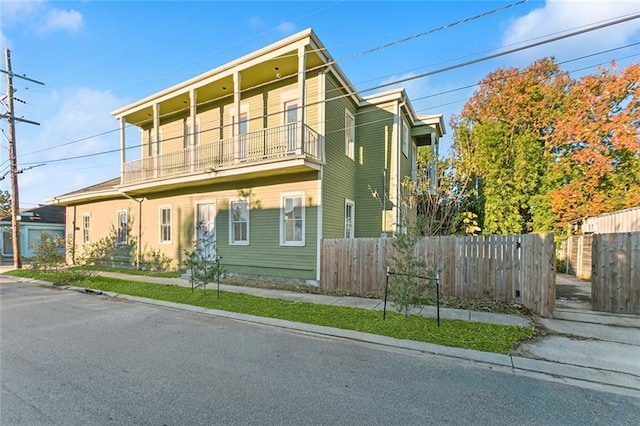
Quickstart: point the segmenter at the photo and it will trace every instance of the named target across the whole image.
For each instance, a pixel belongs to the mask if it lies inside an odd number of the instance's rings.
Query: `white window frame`
[[[191,128],[192,124],[191,117],[187,117],[183,119],[183,148],[188,148],[194,146],[198,146],[200,142],[200,117],[196,117],[196,128],[193,132]]]
[[[82,216],[82,238],[83,244],[90,244],[91,240],[91,214],[89,213],[83,213]]]
[[[344,207],[344,238],[355,238],[355,201],[345,198]]]
[[[159,214],[158,220],[159,228],[159,244],[172,244],[172,224],[173,220],[172,207],[171,205],[161,205],[158,210]],[[169,222],[167,223],[164,222],[165,217],[163,213],[166,211],[170,212],[169,213]],[[167,230],[169,239],[165,239],[165,230]]]
[[[128,243],[129,232],[128,225],[128,210],[118,210],[116,216],[116,244],[120,245],[124,245]],[[125,228],[124,236],[124,240],[120,237],[122,236],[121,231],[121,226],[123,222],[121,221],[121,217],[122,213],[124,216],[124,230]]]
[[[248,198],[234,198],[229,200],[229,245],[236,245],[241,246],[250,244],[250,202]],[[246,234],[246,240],[236,240],[234,232],[235,229],[234,224],[237,223],[242,223],[242,221],[235,222],[233,214],[233,203],[245,203],[247,207]]]
[[[402,126],[402,151],[403,155],[407,158],[409,157],[409,127],[406,121],[404,120],[403,119]]]
[[[353,114],[347,109],[345,109],[345,155],[351,159],[355,161],[355,118]],[[351,121],[351,126],[348,125],[349,118]]]
[[[305,246],[306,223],[305,216],[305,191],[300,191],[296,192],[280,193],[280,246]],[[292,240],[290,241],[286,240],[285,209],[285,204],[287,199],[293,199],[295,198],[300,198],[301,204],[301,218],[300,218],[302,225],[301,240]]]

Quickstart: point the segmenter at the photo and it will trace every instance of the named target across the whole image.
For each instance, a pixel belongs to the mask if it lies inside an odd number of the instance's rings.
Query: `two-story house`
[[[319,280],[320,245],[323,238],[377,237],[384,233],[394,234],[409,212],[403,207],[401,185],[403,178],[415,174],[418,147],[428,146],[436,152],[438,140],[444,132],[443,115],[417,116],[403,88],[365,97],[358,94],[312,30],[306,30],[113,112],[121,127],[121,177],[57,197],[51,202],[67,206],[68,226],[77,245],[93,243],[115,228],[121,244],[134,237],[141,250],[152,249],[172,257],[178,267],[184,259],[184,250],[190,250],[203,234],[211,237],[211,256],[222,255],[225,270],[230,273],[290,278],[313,282]],[[140,128],[140,140],[127,141],[125,126]],[[135,145],[136,158],[127,158]]]

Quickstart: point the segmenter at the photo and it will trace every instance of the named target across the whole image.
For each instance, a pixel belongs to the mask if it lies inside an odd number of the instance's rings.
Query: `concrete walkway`
[[[499,366],[509,369],[552,376],[566,382],[634,396],[640,398],[640,316],[599,314],[591,311],[564,307],[557,309],[554,319],[536,319],[548,331],[532,341],[524,343],[507,355],[481,352],[475,350],[456,348],[325,327],[177,304],[122,295],[110,294],[110,296],[167,307],[291,329],[429,353]],[[220,285],[220,290],[295,301],[382,310],[384,301],[376,299],[319,295],[315,294],[228,285]],[[506,325],[532,326],[532,320],[522,316],[441,308],[440,317]],[[179,278],[162,278],[103,272],[98,272],[102,276],[135,281],[172,285],[190,286],[189,281]],[[436,307],[426,307],[418,314],[435,318]],[[207,286],[207,291],[215,291],[216,284]]]

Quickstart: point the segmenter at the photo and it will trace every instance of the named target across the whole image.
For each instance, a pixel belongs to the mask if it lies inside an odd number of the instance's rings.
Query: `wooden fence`
[[[586,234],[584,235],[577,235],[571,236],[561,243],[558,257],[565,261],[566,269],[558,272],[563,272],[575,276],[580,279],[591,280],[592,264],[592,242],[593,234]]]
[[[415,250],[417,258],[426,260],[429,269],[440,273],[441,291],[443,295],[472,299],[488,299],[520,303],[543,317],[552,317],[555,304],[555,250],[553,234],[530,234],[509,236],[453,237],[430,237],[419,240]],[[379,296],[383,295],[386,276],[386,267],[390,266],[394,251],[392,238],[357,238],[353,239],[327,239],[322,241],[320,287],[324,289],[337,289]]]
[[[592,262],[592,310],[630,314],[640,314],[640,233],[616,233],[614,234],[594,234],[593,239]]]

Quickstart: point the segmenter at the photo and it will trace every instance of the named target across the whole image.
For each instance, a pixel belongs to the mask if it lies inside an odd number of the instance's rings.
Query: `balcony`
[[[269,128],[213,142],[204,142],[197,146],[188,147],[178,151],[144,158],[124,164],[123,185],[139,183],[152,180],[171,178],[206,172],[219,171],[250,165],[274,163],[292,159],[310,160],[316,163],[323,163],[321,136],[307,126],[300,123],[291,123],[279,127]]]

